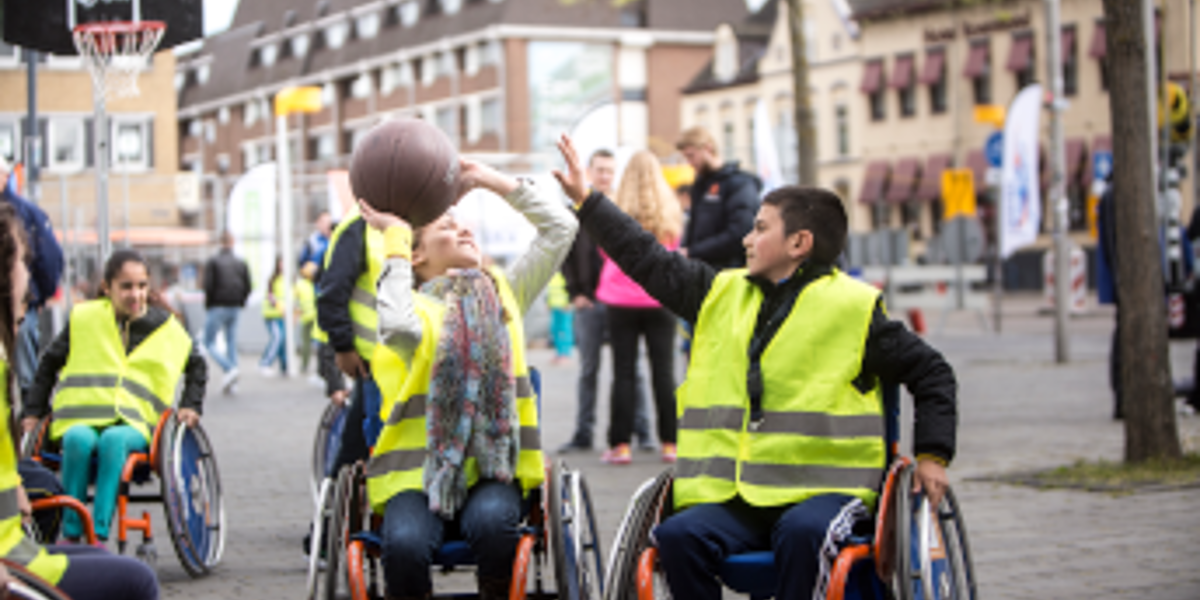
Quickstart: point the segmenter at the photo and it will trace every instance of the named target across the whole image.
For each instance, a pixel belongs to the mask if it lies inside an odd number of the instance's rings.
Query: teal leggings
[[[94,498],[93,517],[96,535],[102,539],[107,540],[117,499],[121,473],[128,456],[133,452],[146,450],[148,445],[142,434],[129,425],[108,426],[101,429],[85,425],[77,425],[68,429],[62,439],[62,480],[66,493],[86,504],[92,457],[98,448],[98,465]],[[79,538],[82,534],[82,524],[75,512],[67,510],[63,520],[63,535],[68,538]]]

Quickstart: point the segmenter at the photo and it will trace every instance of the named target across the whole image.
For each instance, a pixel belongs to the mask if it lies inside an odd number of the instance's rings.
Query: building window
[[[735,129],[733,121],[726,121],[723,126],[722,131],[722,157],[726,160],[731,160],[735,158],[736,154],[736,150],[734,132]]]
[[[464,62],[464,71],[467,76],[473,76],[477,74],[480,68],[480,49],[478,45],[470,44],[464,48],[463,64]]]
[[[631,2],[625,3],[620,10],[620,23],[621,27],[638,28],[645,27],[647,24],[646,3],[642,1]]]
[[[219,124],[224,125],[228,124],[230,119],[230,109],[226,106],[222,106],[218,111],[218,120]]]
[[[441,62],[439,70],[439,75],[446,76],[453,76],[458,71],[456,58],[454,52],[450,51],[446,51],[441,54],[440,57]]]
[[[307,55],[310,44],[310,38],[308,34],[300,34],[290,38],[289,43],[291,49],[291,53],[294,57],[301,58]]]
[[[427,56],[421,60],[421,81],[423,85],[428,86],[432,85],[439,76],[437,66],[438,60],[436,56]]]
[[[457,145],[458,136],[457,133],[457,120],[458,112],[454,106],[439,107],[436,111],[436,126],[440,129]]]
[[[500,110],[500,102],[499,98],[490,98],[482,101],[480,112],[481,113],[480,120],[481,133],[485,134],[490,133],[498,133],[500,130],[501,119]]]
[[[992,100],[990,41],[985,39],[971,41],[965,74],[967,78],[971,79],[974,101],[976,105],[991,104]]]
[[[331,82],[326,82],[321,89],[321,101],[323,107],[330,107],[336,102],[337,98],[336,90],[334,84]]]
[[[378,11],[374,11],[358,15],[355,20],[355,28],[356,36],[360,39],[371,39],[377,36],[380,26],[380,20]]]
[[[19,129],[17,122],[13,121],[0,121],[0,156],[11,163],[16,162],[20,156],[19,150],[20,146]]]
[[[331,49],[338,49],[342,47],[347,40],[349,32],[348,22],[340,21],[329,24],[324,31],[324,37],[326,46]]]
[[[199,85],[204,85],[208,82],[210,75],[210,67],[207,63],[197,68],[196,73],[196,80]]]
[[[721,25],[716,31],[715,56],[713,64],[713,76],[720,82],[730,82],[737,76],[738,68],[738,54],[737,41],[734,33],[728,25]]]
[[[945,48],[937,48],[927,52],[920,82],[928,86],[931,114],[944,114],[947,109],[947,96],[945,53]]]
[[[52,170],[63,171],[74,171],[81,170],[85,164],[85,130],[83,120],[78,118],[58,118],[49,120],[49,130],[48,135],[50,144],[49,161],[48,167]]]
[[[1076,29],[1074,25],[1063,28],[1061,36],[1062,42],[1062,58],[1063,89],[1066,96],[1075,96],[1078,92],[1078,65],[1076,35]]]
[[[259,104],[257,100],[251,100],[246,102],[243,108],[243,125],[247,127],[253,126],[259,118]]]
[[[850,141],[849,124],[848,107],[845,105],[840,105],[835,108],[835,113],[837,133],[837,152],[839,157],[845,157],[850,155]]]
[[[499,64],[501,55],[501,49],[500,42],[496,40],[491,41],[480,44],[480,66],[486,66]]]
[[[1035,46],[1032,32],[1023,32],[1013,36],[1007,67],[1014,74],[1018,91],[1023,89],[1035,81]]]
[[[864,64],[863,77],[860,87],[860,91],[868,96],[870,118],[874,121],[882,121],[886,115],[886,107],[884,94],[886,90],[883,59],[875,59]]]
[[[907,202],[901,205],[901,210],[902,226],[912,232],[912,236],[914,240],[923,240],[921,224],[921,214],[922,204],[911,202]]]
[[[914,86],[910,86],[898,89],[898,95],[900,107],[900,115],[903,117],[911,117],[915,115],[915,95]]]
[[[420,15],[420,7],[417,0],[409,0],[399,6],[398,9],[401,23],[406,28],[414,26],[418,22]]]
[[[114,120],[112,126],[112,164],[115,169],[134,170],[144,170],[150,166],[148,121],[136,121]]]
[[[462,6],[462,0],[441,0],[441,5],[443,13],[449,15],[457,14],[460,10]]]
[[[258,50],[260,66],[269,67],[275,64],[278,54],[278,46],[272,43],[262,46]]]
[[[370,96],[372,89],[372,83],[370,73],[363,73],[352,81],[350,88],[350,97],[358,99],[364,99]]]
[[[871,207],[871,216],[872,230],[879,231],[890,228],[891,223],[890,206],[881,202],[874,202]]]
[[[333,133],[323,133],[316,137],[315,151],[313,153],[314,157],[319,160],[327,160],[336,157],[336,141]]]
[[[886,117],[886,100],[883,91],[881,90],[869,95],[870,111],[872,121],[883,121]]]

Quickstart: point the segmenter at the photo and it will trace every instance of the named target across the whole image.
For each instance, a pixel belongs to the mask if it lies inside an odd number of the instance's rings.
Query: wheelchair
[[[605,581],[603,555],[590,493],[586,481],[580,472],[568,468],[565,463],[548,461],[543,486],[530,491],[513,566],[509,600],[522,600],[530,596],[529,575],[533,571],[532,597],[578,600],[598,600],[603,597]],[[365,467],[361,464],[343,466],[334,480],[325,479],[320,486],[317,505],[312,524],[312,541],[324,540],[323,552],[311,551],[308,576],[308,598],[326,600],[349,598],[353,600],[377,600],[383,597],[382,571],[379,565],[383,538],[376,531],[382,519],[372,513],[366,494]],[[475,565],[475,559],[466,541],[451,538],[435,553],[433,564],[444,573]],[[540,376],[531,368],[530,377],[540,405]],[[552,562],[554,586],[549,590],[547,566]],[[477,596],[457,594],[449,597],[468,598]]]
[[[0,559],[0,563],[8,570],[11,579],[7,592],[7,597],[14,600],[71,600],[65,594],[19,564],[6,559]]]
[[[341,443],[342,432],[345,426],[348,409],[346,404],[338,405],[331,402],[327,404],[321,416],[314,440],[311,463],[312,468],[310,485],[316,506],[320,506],[323,500],[323,482],[328,478],[327,473],[330,467],[336,460]]]
[[[157,422],[148,452],[133,452],[127,459],[122,471],[116,513],[117,548],[119,553],[125,553],[130,530],[142,532],[141,542],[134,551],[137,558],[152,565],[157,562],[157,550],[154,544],[150,514],[143,510],[140,518],[129,511],[129,503],[162,503],[172,543],[182,566],[191,578],[206,575],[219,563],[224,549],[225,519],[220,480],[214,450],[203,428],[182,426],[173,410],[167,409]],[[49,440],[50,417],[45,417],[35,430],[27,433],[22,439],[21,454],[55,470],[59,468],[61,457],[57,444]],[[134,487],[152,485],[157,477],[160,493],[133,494]],[[45,504],[34,508],[72,505],[69,498],[53,497]],[[89,519],[84,520],[89,543],[96,542]],[[78,511],[82,506],[67,506]],[[93,457],[93,470],[97,466]]]
[[[923,493],[912,493],[915,464],[898,453],[899,391],[891,387],[883,390],[889,467],[879,498],[873,532],[852,534],[843,544],[832,567],[826,590],[826,599],[973,600],[977,599],[975,575],[962,512],[952,490],[948,488],[939,506],[933,508]],[[641,485],[632,498],[618,530],[609,559],[605,600],[648,600],[671,598],[650,534],[654,527],[673,513],[672,491],[673,469],[669,469]],[[777,580],[777,566],[771,551],[757,551],[729,556],[720,568],[718,578],[727,588],[756,600],[772,598]]]

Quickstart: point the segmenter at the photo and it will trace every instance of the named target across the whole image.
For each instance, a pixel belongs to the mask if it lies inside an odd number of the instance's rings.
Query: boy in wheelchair
[[[914,483],[937,505],[947,485],[945,468],[955,453],[956,385],[952,370],[941,355],[899,323],[887,319],[878,290],[844,275],[834,266],[847,238],[847,217],[840,198],[823,189],[787,185],[767,195],[744,242],[748,268],[720,271],[665,249],[601,193],[588,193],[580,162],[569,137],[558,143],[569,169],[555,173],[568,196],[574,200],[581,225],[613,260],[654,298],[696,327],[687,379],[678,391],[679,435],[673,498],[676,513],[653,531],[660,559],[673,598],[720,599],[719,567],[727,556],[757,550],[773,550],[779,567],[775,598],[788,599],[821,597],[840,542],[868,517],[886,467],[881,383],[904,383],[915,399],[914,449],[919,460]]]
[[[458,529],[476,557],[480,599],[508,598],[523,511],[522,495],[543,484],[545,466],[538,433],[537,403],[525,359],[523,315],[556,273],[577,232],[575,220],[564,206],[530,185],[471,161],[463,160],[461,175],[467,188],[481,187],[501,196],[539,231],[528,252],[504,269],[483,267],[483,258],[469,231],[448,214],[414,231],[400,218],[359,204],[367,224],[384,232],[386,259],[377,287],[380,342],[370,366],[381,391],[383,427],[366,470],[369,501],[374,512],[382,516],[382,561],[387,598],[426,598],[431,594],[430,565],[448,532]]]

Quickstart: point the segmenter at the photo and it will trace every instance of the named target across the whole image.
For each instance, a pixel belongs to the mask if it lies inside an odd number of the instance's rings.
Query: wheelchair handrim
[[[312,469],[310,487],[315,503],[319,502],[319,492],[320,482],[327,477],[327,468],[336,458],[337,449],[340,443],[342,429],[345,423],[346,406],[329,403],[324,410],[318,425],[313,447],[311,465]]]
[[[309,549],[309,562],[306,586],[308,600],[316,600],[318,591],[318,583],[321,575],[320,558],[324,551],[324,546],[321,542],[324,538],[324,527],[330,496],[331,480],[323,478],[319,486],[317,507],[314,512],[310,536]]]
[[[162,476],[169,488],[164,495],[167,506],[168,520],[179,557],[192,576],[204,573],[218,564],[223,553],[225,530],[225,518],[219,474],[211,445],[202,428],[185,427],[175,422],[174,429],[184,427],[183,432],[172,435],[169,462]],[[188,484],[189,479],[199,486],[199,490],[193,490]],[[203,506],[197,507],[192,504],[198,499]]]
[[[577,471],[570,472],[572,505],[572,523],[576,530],[573,536],[575,549],[576,567],[580,597],[585,600],[602,597],[604,590],[604,576],[601,544],[597,531],[590,495],[586,482]],[[589,562],[594,563],[589,568]]]

